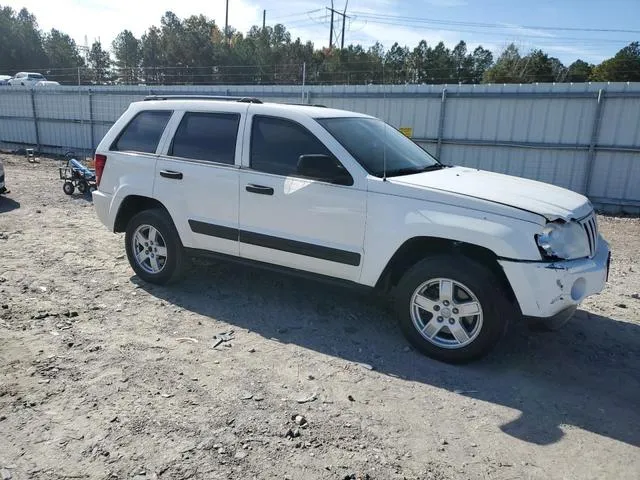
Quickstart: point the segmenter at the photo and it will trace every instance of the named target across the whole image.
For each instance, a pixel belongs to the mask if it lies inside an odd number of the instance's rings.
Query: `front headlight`
[[[570,259],[588,257],[590,253],[590,249],[587,237],[582,226],[576,222],[572,221],[567,223],[552,222],[547,224],[542,233],[536,236],[537,243],[544,256],[549,258]]]

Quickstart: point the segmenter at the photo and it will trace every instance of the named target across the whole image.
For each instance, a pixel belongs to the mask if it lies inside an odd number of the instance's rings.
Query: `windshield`
[[[369,173],[379,177],[383,177],[386,163],[386,177],[403,175],[438,169],[443,167],[437,160],[419,146],[397,130],[379,119],[358,117],[342,117],[340,118],[320,118],[316,119]]]

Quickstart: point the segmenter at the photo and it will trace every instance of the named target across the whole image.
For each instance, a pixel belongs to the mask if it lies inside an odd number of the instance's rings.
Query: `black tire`
[[[68,182],[64,182],[63,186],[63,190],[65,194],[70,195],[74,194],[75,188],[72,182],[66,181]]]
[[[151,209],[142,211],[132,217],[127,226],[125,237],[125,246],[128,259],[131,266],[137,275],[146,282],[161,285],[178,280],[181,276],[185,258],[184,249],[176,229],[168,213],[162,209]],[[133,238],[138,228],[145,225],[154,227],[160,235],[166,249],[166,258],[160,271],[156,273],[152,273],[140,265],[134,254]]]
[[[79,193],[84,194],[86,193],[88,189],[88,185],[86,181],[85,180],[81,180],[77,182],[77,188],[79,192]]]
[[[509,319],[512,314],[507,298],[497,278],[489,269],[463,256],[455,255],[440,255],[423,259],[407,271],[401,279],[397,287],[395,298],[396,311],[403,333],[412,344],[423,353],[435,359],[449,363],[465,363],[479,358],[487,354],[505,334]],[[473,332],[478,332],[468,336],[471,342],[455,348],[446,348],[426,339],[420,332],[414,323],[412,315],[412,300],[419,287],[434,279],[449,279],[468,288],[480,304],[482,323]],[[455,305],[451,301],[451,308],[438,304],[437,308],[446,316],[438,316],[439,330],[434,341],[447,341],[449,336],[455,344],[454,336],[448,329],[449,316]],[[479,317],[469,316],[464,321],[475,325],[479,324]],[[437,318],[433,314],[419,309],[421,318]],[[454,296],[460,291],[459,287],[453,287]]]

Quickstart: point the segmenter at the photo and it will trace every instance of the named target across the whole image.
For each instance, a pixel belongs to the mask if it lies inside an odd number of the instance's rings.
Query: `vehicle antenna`
[[[387,182],[386,173],[386,159],[387,137],[387,129],[386,118],[383,126],[384,130],[383,139],[383,182]],[[389,118],[388,117],[386,97],[386,90],[384,82],[384,61],[382,65],[383,80],[382,84],[383,90],[383,102],[385,114],[385,117]]]

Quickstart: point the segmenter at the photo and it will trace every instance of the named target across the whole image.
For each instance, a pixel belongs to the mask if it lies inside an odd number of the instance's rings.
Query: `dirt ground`
[[[55,161],[43,159],[39,164],[28,164],[25,158],[3,155],[9,193],[0,200],[0,478],[75,479],[82,478],[193,479],[636,479],[640,478],[640,229],[640,219],[599,217],[601,231],[611,243],[614,254],[610,282],[604,293],[589,300],[567,326],[558,333],[531,332],[523,323],[514,323],[500,347],[485,360],[466,366],[450,366],[425,358],[408,347],[384,302],[333,287],[234,265],[201,261],[191,267],[184,283],[164,288],[140,284],[125,259],[122,235],[111,234],[99,223],[89,199],[64,196]]]

